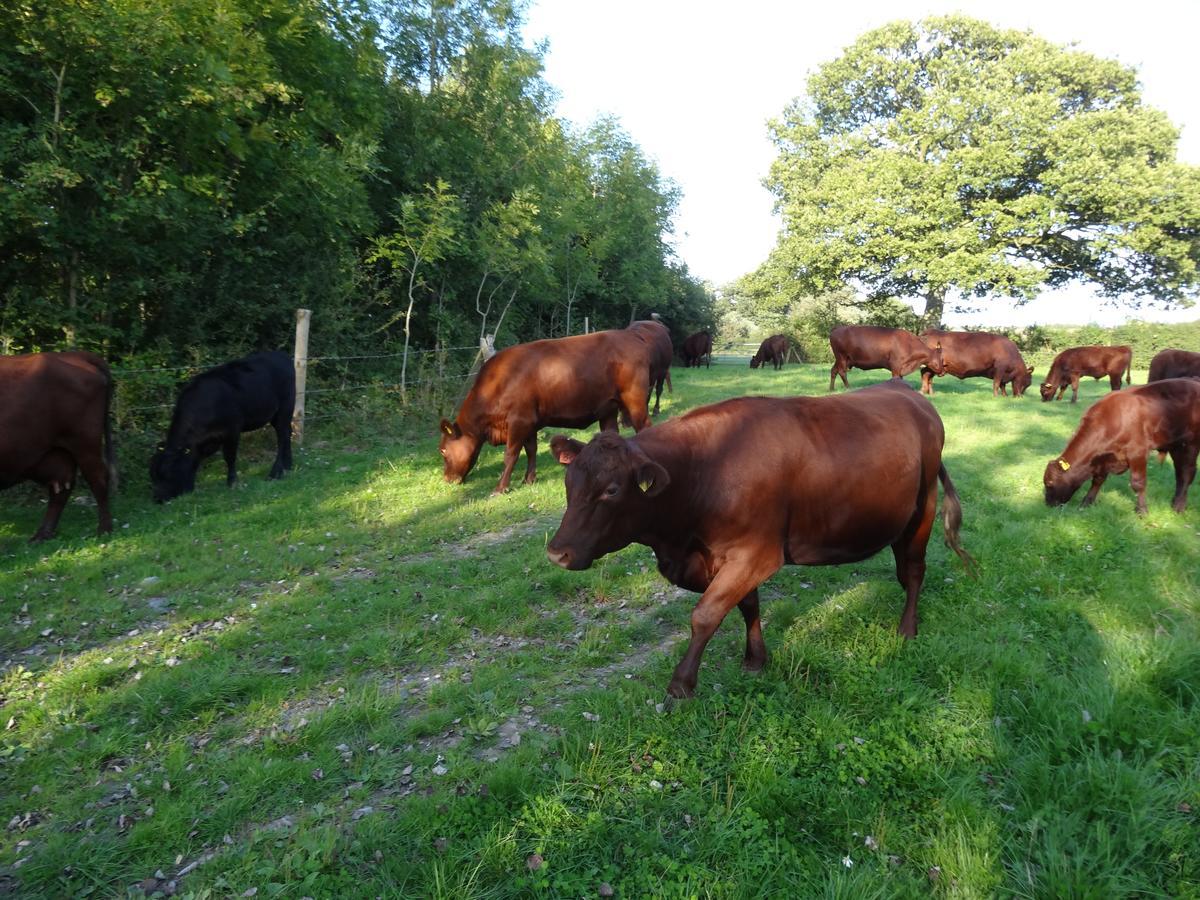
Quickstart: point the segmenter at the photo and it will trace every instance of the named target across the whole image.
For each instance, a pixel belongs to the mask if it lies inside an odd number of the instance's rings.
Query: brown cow
[[[1084,414],[1076,432],[1061,455],[1048,463],[1044,475],[1045,501],[1052,507],[1068,502],[1082,483],[1090,478],[1092,483],[1082,502],[1083,507],[1092,504],[1108,475],[1130,471],[1130,484],[1137,497],[1136,508],[1139,515],[1146,512],[1146,464],[1150,450],[1169,453],[1175,466],[1176,490],[1172,505],[1175,512],[1184,512],[1187,490],[1194,478],[1200,441],[1200,382],[1189,377],[1160,381],[1109,394],[1092,405]]]
[[[1039,388],[1043,401],[1061,400],[1068,386],[1072,388],[1072,403],[1077,402],[1078,390],[1081,377],[1086,375],[1099,379],[1108,375],[1112,392],[1120,389],[1123,372],[1126,384],[1130,383],[1130,373],[1133,350],[1128,346],[1085,346],[1065,349],[1054,358],[1046,379]],[[1058,397],[1054,397],[1057,389]]]
[[[898,380],[833,397],[743,397],[701,407],[627,439],[612,433],[599,434],[587,445],[558,434],[551,440],[552,453],[564,464],[567,505],[560,527],[546,549],[550,560],[566,569],[586,569],[599,557],[636,542],[654,550],[660,573],[675,585],[703,594],[692,614],[691,642],[667,689],[675,698],[693,695],[701,653],[726,614],[738,605],[746,624],[745,669],[759,670],[767,658],[760,627],[758,586],[785,564],[814,565],[842,564],[867,559],[890,545],[907,599],[898,630],[907,638],[917,634],[917,603],[925,571],[925,553],[936,513],[939,477],[945,491],[943,518],[946,541],[965,561],[970,559],[958,542],[961,505],[942,461],[943,425],[932,405]]]
[[[97,502],[99,534],[112,532],[108,493],[116,486],[110,415],[113,383],[107,362],[93,353],[74,351],[0,357],[0,490],[28,479],[46,486],[49,494],[46,512],[30,542],[39,542],[53,537],[74,484],[77,469],[81,470]]]
[[[756,369],[770,362],[777,371],[783,367],[790,344],[786,336],[776,334],[765,339],[756,353],[750,360],[750,368]]]
[[[665,381],[669,391],[673,392],[670,375],[670,366],[674,352],[669,330],[659,321],[641,320],[632,323],[628,328],[648,340],[652,344],[651,364],[649,376],[651,385],[655,392],[653,413],[658,414],[660,410],[660,399]]]
[[[462,483],[474,465],[483,443],[505,444],[504,467],[494,493],[507,492],[513,468],[523,448],[527,456],[526,485],[534,482],[536,475],[536,434],[541,427],[585,428],[599,420],[602,430],[616,430],[618,413],[626,415],[637,432],[650,425],[647,412],[652,345],[629,329],[594,332],[586,335],[536,341],[505,348],[483,364],[453,423],[443,418],[439,451],[444,459],[444,477],[447,482]]]
[[[847,372],[851,368],[889,370],[893,378],[902,378],[924,365],[941,372],[941,351],[938,347],[931,348],[911,332],[903,329],[858,325],[843,325],[832,329],[829,340],[835,359],[831,371],[829,390],[834,390],[836,377],[840,375],[844,386],[848,388]]]
[[[1148,382],[1154,382],[1170,378],[1187,377],[1200,377],[1200,353],[1176,349],[1164,349],[1155,355],[1150,363]]]
[[[922,332],[921,337],[926,343],[937,343],[942,349],[944,372],[922,370],[921,392],[932,396],[932,376],[948,373],[960,379],[971,377],[990,377],[993,381],[993,395],[1007,395],[1007,385],[1011,382],[1014,397],[1021,397],[1032,383],[1033,368],[1027,367],[1016,346],[1008,337],[984,332],[955,332],[931,329]]]
[[[702,359],[706,360],[706,368],[711,367],[712,337],[707,331],[700,331],[689,336],[683,343],[681,353],[685,368],[692,367],[698,367]]]

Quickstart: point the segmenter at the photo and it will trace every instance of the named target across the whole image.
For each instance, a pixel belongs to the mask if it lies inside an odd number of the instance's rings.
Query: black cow
[[[282,351],[259,352],[216,367],[194,377],[183,388],[176,403],[166,441],[160,444],[149,465],[154,499],[163,502],[194,489],[196,473],[202,461],[221,449],[227,466],[227,484],[232,486],[236,480],[236,458],[241,433],[272,425],[277,437],[277,453],[269,477],[276,478],[292,468],[291,425],[295,399],[295,373],[292,359]]]

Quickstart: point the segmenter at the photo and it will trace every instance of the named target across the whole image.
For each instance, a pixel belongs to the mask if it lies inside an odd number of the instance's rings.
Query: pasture
[[[658,897],[1195,896],[1200,892],[1200,495],[1182,517],[1170,512],[1173,468],[1151,463],[1148,517],[1136,518],[1127,476],[1110,478],[1093,508],[1044,506],[1041,473],[1107,385],[1085,380],[1078,404],[1040,402],[1036,382],[1025,399],[993,398],[988,380],[936,379],[934,401],[947,427],[945,461],[964,503],[963,541],[983,570],[973,581],[934,530],[917,639],[906,644],[894,633],[903,602],[890,553],[844,568],[785,568],[762,589],[769,665],[756,677],[740,672],[743,625],[733,614],[705,653],[696,700],[662,705],[695,598],[660,579],[648,549],[634,545],[582,573],[558,570],[543,553],[564,509],[562,475],[541,432],[538,482],[493,499],[502,450],[487,447],[465,487],[442,483],[434,415],[416,422],[371,415],[313,428],[284,481],[264,479],[274,447],[267,433],[245,443],[240,486],[226,491],[218,458],[205,466],[196,492],[159,507],[150,501],[141,444],[119,443],[122,477],[111,540],[94,538],[95,510],[71,503],[56,542],[26,546],[42,510],[37,492],[5,492],[0,525],[0,893],[45,897],[173,893],[190,896],[654,896]],[[780,372],[727,366],[675,371],[663,416],[739,393],[825,394],[828,366],[787,366]],[[863,387],[886,373],[851,371],[851,385]]]

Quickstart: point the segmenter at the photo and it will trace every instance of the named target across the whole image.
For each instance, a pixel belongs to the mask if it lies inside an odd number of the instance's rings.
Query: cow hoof
[[[766,662],[766,658],[751,658],[747,657],[743,659],[742,667],[743,671],[749,674],[755,674],[761,672],[765,666]]]
[[[691,699],[694,695],[694,687],[690,687],[680,682],[672,681],[668,687],[668,701],[686,699]]]

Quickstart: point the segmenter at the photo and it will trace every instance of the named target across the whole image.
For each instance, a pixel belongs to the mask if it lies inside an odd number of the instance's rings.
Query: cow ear
[[[461,430],[457,424],[458,423],[452,423],[443,417],[440,424],[440,430],[446,435],[452,438],[456,438],[461,437]]]
[[[663,467],[657,463],[647,459],[636,468],[637,480],[640,488],[647,497],[654,497],[661,493],[670,483],[669,475]]]
[[[1031,377],[1035,370],[1035,367],[1029,367],[1028,369],[1028,373]]]
[[[580,442],[564,435],[555,435],[550,442],[551,452],[561,465],[570,465],[583,449],[584,445]]]

